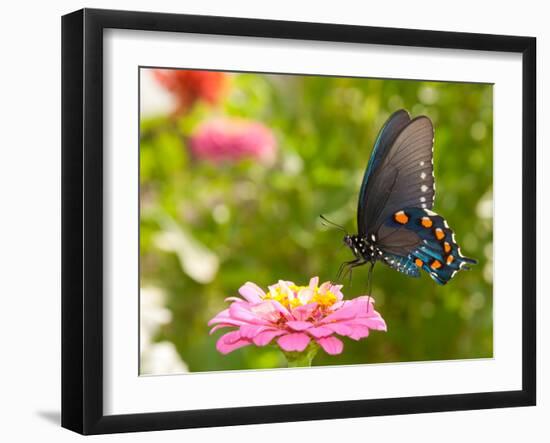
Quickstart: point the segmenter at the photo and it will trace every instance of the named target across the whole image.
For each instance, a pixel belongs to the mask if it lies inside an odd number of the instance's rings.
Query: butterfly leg
[[[364,265],[366,262],[363,257],[359,257],[354,260],[343,263],[340,267],[337,276],[336,281],[340,281],[340,277],[345,278],[349,273],[350,286],[351,284],[351,280],[353,268]]]
[[[370,300],[372,289],[373,271],[375,264],[375,262],[371,262],[371,265],[369,269],[368,275],[367,288],[368,302],[367,313],[370,306]]]
[[[336,275],[335,278],[336,281],[339,281],[345,266],[349,265],[349,264],[354,262],[355,260],[352,261],[344,262],[340,265]]]
[[[339,268],[335,278],[336,281],[340,281],[340,279],[342,276],[342,274],[347,275],[347,268],[352,265],[359,262],[360,261],[359,257],[354,260],[348,261],[342,263]]]

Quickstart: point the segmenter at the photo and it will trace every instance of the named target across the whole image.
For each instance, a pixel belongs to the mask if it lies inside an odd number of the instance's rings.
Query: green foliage
[[[373,332],[369,338],[357,342],[345,339],[344,353],[333,358],[319,351],[313,365],[435,360],[492,357],[492,85],[371,79],[234,74],[231,92],[219,110],[200,105],[178,121],[168,116],[142,120],[140,153],[141,207],[141,285],[161,287],[167,295],[166,304],[173,317],[154,339],[172,341],[191,371],[202,371],[277,367],[286,365],[283,355],[275,346],[243,348],[223,357],[214,348],[219,332],[209,337],[207,321],[226,306],[225,297],[237,295],[238,288],[246,281],[254,281],[263,288],[281,278],[305,285],[311,276],[318,275],[322,281],[333,279],[340,263],[351,258],[351,252],[342,246],[342,233],[321,226],[320,213],[356,232],[356,210],[358,190],[377,131],[392,112],[403,107],[414,116],[425,114],[431,118],[436,128],[434,162],[437,190],[434,210],[444,215],[453,229],[465,255],[480,260],[469,272],[461,272],[447,286],[438,286],[424,272],[420,279],[409,278],[378,263],[374,271],[373,294],[378,309],[388,324],[388,332]],[[197,124],[219,113],[260,121],[273,130],[278,142],[277,163],[267,166],[251,160],[217,165],[191,158],[185,142]],[[213,280],[201,283],[182,264],[181,244],[171,249],[158,240],[167,232],[176,232],[199,249],[198,255],[187,256],[186,260],[198,260],[205,251],[215,257],[219,266]],[[354,271],[352,287],[345,281],[344,293],[348,299],[365,293],[367,267]]]

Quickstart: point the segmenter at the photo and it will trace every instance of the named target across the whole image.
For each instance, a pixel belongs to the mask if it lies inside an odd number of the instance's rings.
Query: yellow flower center
[[[277,285],[273,288],[265,295],[264,299],[277,301],[287,308],[293,308],[316,302],[320,306],[325,307],[329,307],[338,301],[337,297],[332,291],[328,290],[321,293],[319,287],[316,287],[310,290],[309,286],[305,286],[289,285],[290,293]]]
[[[313,298],[313,301],[323,306],[331,306],[335,303],[337,302],[337,298],[335,294],[334,294],[329,290],[322,294],[316,292]]]

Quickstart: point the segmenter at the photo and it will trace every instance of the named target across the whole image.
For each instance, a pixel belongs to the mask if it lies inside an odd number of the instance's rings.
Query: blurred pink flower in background
[[[244,158],[253,158],[267,164],[274,162],[276,151],[276,141],[272,131],[261,123],[237,118],[221,118],[208,121],[199,126],[190,139],[190,147],[194,155],[198,158],[206,159],[217,163],[225,161],[237,161]]]
[[[177,113],[185,113],[196,102],[201,100],[210,104],[215,104],[219,103],[225,94],[228,88],[228,78],[227,74],[220,72],[192,70],[170,69],[157,69],[152,72],[159,83],[176,96],[178,103]]]
[[[336,355],[343,351],[343,343],[336,335],[345,336],[357,340],[367,337],[370,330],[379,330],[386,331],[386,323],[378,312],[374,310],[374,301],[371,297],[363,296],[350,300],[343,300],[342,286],[326,282],[318,287],[319,277],[313,277],[308,286],[298,286],[289,281],[281,281],[269,287],[269,292],[265,293],[262,289],[253,283],[248,282],[238,290],[242,298],[230,297],[226,300],[232,302],[229,308],[216,315],[207,325],[212,326],[211,334],[221,328],[230,327],[235,328],[220,337],[216,346],[220,353],[227,354],[237,349],[248,345],[265,346],[274,340],[284,352],[303,352],[312,340],[322,347],[327,354]]]

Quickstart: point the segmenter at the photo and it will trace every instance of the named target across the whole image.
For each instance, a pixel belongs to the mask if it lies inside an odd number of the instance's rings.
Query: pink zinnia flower
[[[336,335],[348,337],[355,340],[367,337],[370,329],[386,331],[386,324],[378,312],[374,310],[373,299],[365,295],[351,300],[343,300],[342,286],[326,282],[318,287],[319,277],[313,277],[308,286],[298,286],[288,281],[281,281],[269,287],[269,292],[265,293],[262,289],[253,283],[247,282],[238,291],[243,298],[231,297],[226,300],[232,302],[229,308],[216,315],[208,324],[212,327],[210,334],[221,328],[230,327],[235,329],[220,336],[216,346],[219,353],[226,354],[248,345],[265,346],[275,339],[280,348],[287,352],[303,352],[312,340],[319,344],[328,354],[335,355],[343,352],[343,343]]]
[[[178,107],[177,112],[181,113],[186,111],[196,102],[200,100],[210,104],[216,104],[221,100],[228,88],[228,75],[222,72],[193,70],[173,69],[157,69],[152,72],[159,83],[174,94],[178,101]]]
[[[197,157],[207,159],[214,162],[235,161],[245,158],[254,158],[265,163],[270,163],[275,159],[276,145],[275,138],[271,130],[260,123],[236,118],[231,119],[217,119],[209,121],[201,125],[190,138],[190,146],[192,151]]]

